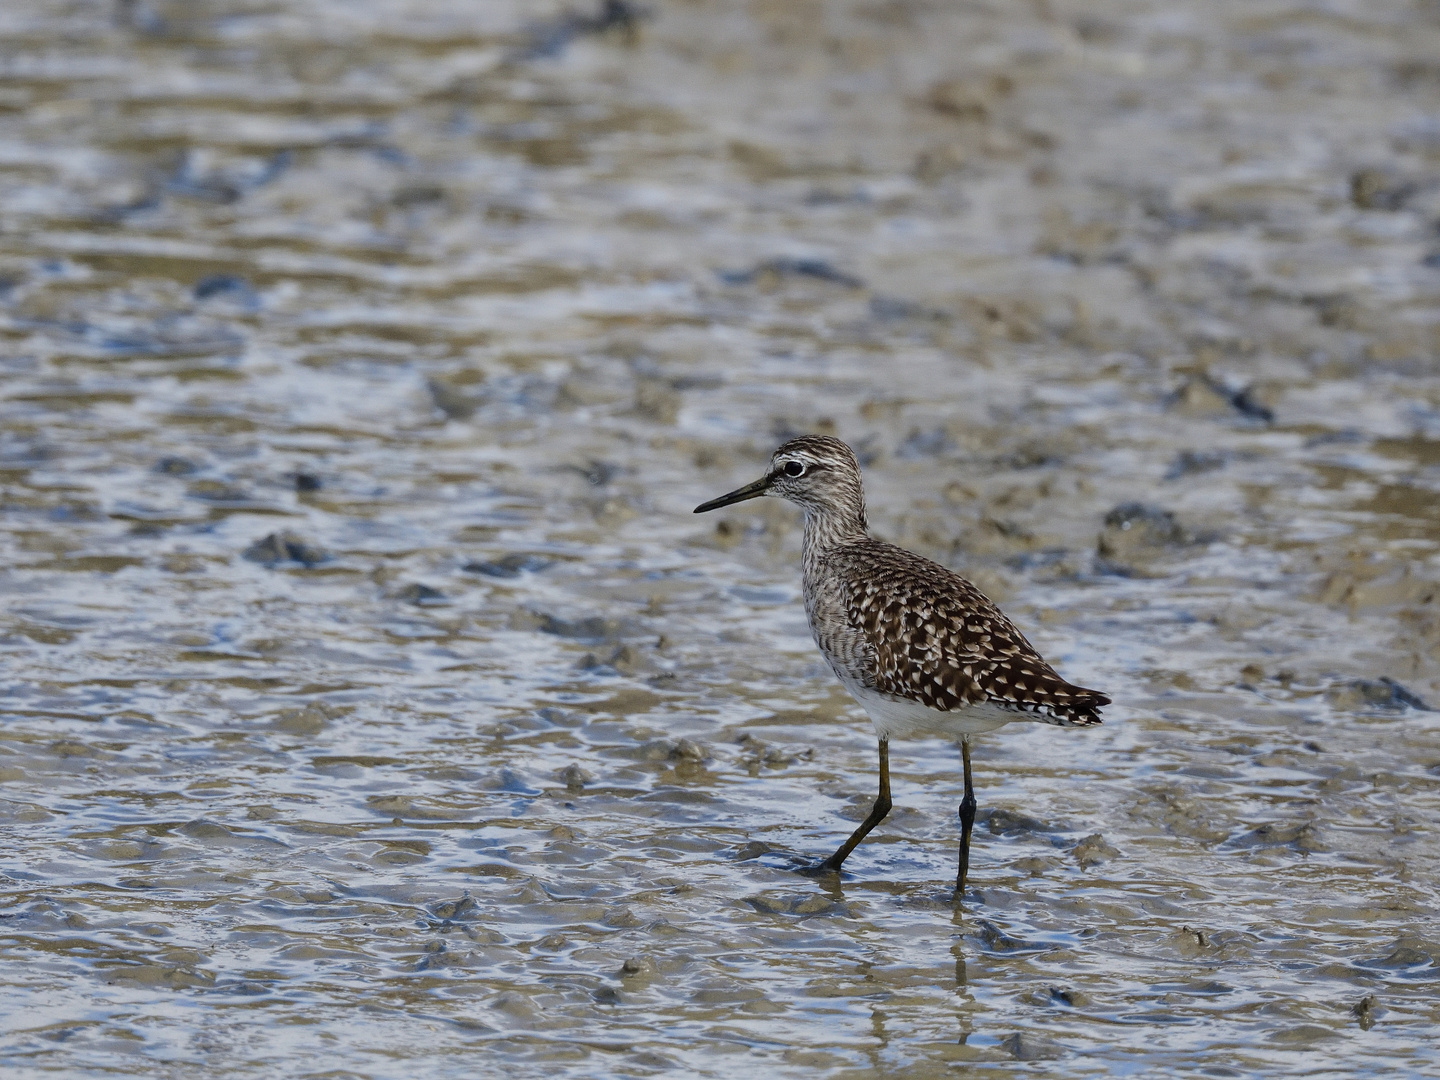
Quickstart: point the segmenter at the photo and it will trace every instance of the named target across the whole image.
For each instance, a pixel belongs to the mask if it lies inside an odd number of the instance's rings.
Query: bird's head
[[[859,463],[850,447],[838,439],[827,436],[803,436],[787,442],[776,450],[765,473],[760,479],[695,508],[695,513],[702,513],[762,496],[774,496],[793,502],[818,515],[856,521],[860,529],[865,529],[865,508]]]

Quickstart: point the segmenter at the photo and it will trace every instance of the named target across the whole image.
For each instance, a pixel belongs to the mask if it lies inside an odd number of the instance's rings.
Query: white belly
[[[941,737],[958,738],[994,730],[1010,722],[1028,719],[1023,715],[986,702],[950,711],[933,710],[915,701],[891,697],[844,679],[846,687],[867,712],[878,735],[882,737]]]

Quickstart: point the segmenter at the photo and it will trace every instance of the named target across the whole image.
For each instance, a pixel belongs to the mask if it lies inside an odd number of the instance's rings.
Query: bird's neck
[[[848,507],[844,509],[805,507],[804,528],[802,543],[802,559],[807,566],[837,548],[866,539],[868,534],[863,504],[856,508]]]

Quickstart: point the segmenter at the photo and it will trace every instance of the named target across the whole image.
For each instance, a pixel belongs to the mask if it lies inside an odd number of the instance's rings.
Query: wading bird
[[[1099,709],[1111,702],[1103,693],[1074,685],[1061,678],[999,609],[966,579],[933,561],[869,537],[861,475],[856,455],[840,439],[807,435],[785,443],[773,455],[764,477],[696,508],[698,514],[762,496],[785,498],[804,509],[802,556],[804,602],[813,637],[836,675],[870,716],[878,737],[879,792],[871,813],[833,855],[812,869],[817,873],[838,872],[851,852],[891,809],[887,746],[892,736],[940,736],[960,739],[964,771],[964,796],[959,808],[961,831],[956,891],[962,897],[968,872],[971,834],[976,808],[970,756],[970,737],[1021,719],[1065,727],[1087,727],[1101,724]]]

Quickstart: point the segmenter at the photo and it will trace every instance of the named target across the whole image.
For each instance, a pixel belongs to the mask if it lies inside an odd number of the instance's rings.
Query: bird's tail
[[[1064,711],[1062,722],[1063,726],[1078,726],[1083,727],[1096,726],[1104,723],[1098,710],[1112,703],[1110,697],[1098,691],[1069,684],[1070,698]]]

